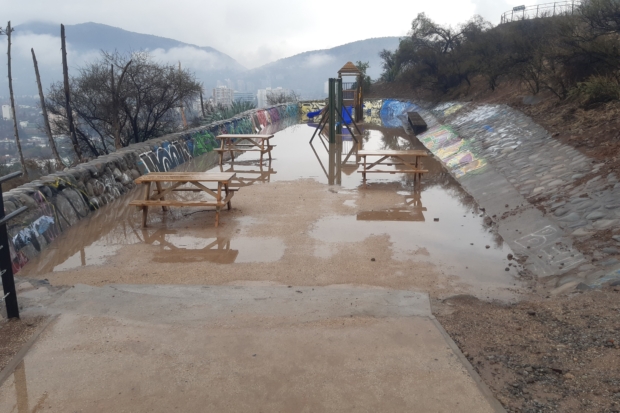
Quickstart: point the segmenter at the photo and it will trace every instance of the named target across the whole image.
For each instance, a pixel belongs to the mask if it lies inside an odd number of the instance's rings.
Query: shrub
[[[586,81],[578,83],[576,87],[570,91],[570,97],[577,99],[582,106],[587,106],[592,104],[608,102],[620,99],[620,85],[616,79],[610,77],[597,75],[589,77]]]

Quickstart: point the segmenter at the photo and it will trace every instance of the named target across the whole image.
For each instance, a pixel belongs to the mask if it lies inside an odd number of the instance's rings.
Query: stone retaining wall
[[[10,222],[8,229],[14,273],[18,272],[27,262],[37,255],[65,230],[93,212],[121,197],[135,187],[134,180],[141,175],[151,172],[169,171],[193,158],[210,152],[220,144],[215,137],[220,134],[244,134],[255,133],[285,120],[299,117],[299,106],[295,104],[285,104],[269,108],[245,112],[234,118],[129,146],[113,153],[66,170],[49,175],[6,192],[3,196],[6,214],[24,206],[28,207],[27,212]]]

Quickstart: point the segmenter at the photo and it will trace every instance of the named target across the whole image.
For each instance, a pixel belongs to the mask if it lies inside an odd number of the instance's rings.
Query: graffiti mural
[[[432,128],[418,136],[418,139],[436,156],[440,159],[457,178],[461,177],[466,174],[479,170],[487,164],[486,161],[475,156],[471,150],[466,140],[459,137],[450,126],[440,125]]]

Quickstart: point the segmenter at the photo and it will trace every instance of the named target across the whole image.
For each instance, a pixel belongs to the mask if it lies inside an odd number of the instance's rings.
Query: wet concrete
[[[212,227],[213,214],[203,209],[175,209],[167,213],[155,210],[149,214],[149,228],[142,230],[137,212],[120,205],[113,219],[108,215],[94,216],[63,236],[70,242],[57,242],[58,247],[43,254],[41,259],[25,267],[21,274],[49,279],[53,284],[162,283],[217,284],[250,281],[272,281],[302,285],[324,285],[344,283],[358,283],[396,288],[416,288],[438,297],[460,294],[472,294],[483,298],[516,299],[522,290],[517,263],[507,258],[511,251],[485,219],[475,203],[433,157],[423,159],[423,167],[431,171],[418,183],[406,174],[375,174],[366,186],[362,184],[351,141],[335,148],[340,156],[330,155],[339,165],[330,167],[329,145],[316,138],[311,147],[308,142],[313,130],[306,125],[296,125],[276,134],[273,162],[260,163],[243,154],[233,165],[227,164],[220,169],[237,171],[240,190],[233,199],[233,211],[223,213],[223,226],[217,229]],[[422,145],[402,130],[367,125],[363,144],[364,148],[419,149]],[[256,170],[269,171],[256,181]],[[325,185],[337,181],[341,185]]]
[[[291,411],[314,412],[401,412],[406,411],[495,412],[502,411],[470,375],[430,314],[430,307],[427,295],[405,291],[345,287],[315,288],[254,286],[249,287],[110,286],[98,288],[78,285],[65,293],[50,309],[61,314],[42,336],[13,374],[0,388],[0,411],[5,412],[112,412],[134,411],[167,412],[176,410],[187,412]]]
[[[319,141],[307,144],[313,130],[302,124],[276,134],[273,162],[260,163],[245,155],[221,168],[239,171],[232,211],[223,211],[219,228],[213,228],[214,212],[203,208],[151,210],[147,228],[141,228],[140,212],[127,206],[127,198],[79,223],[21,271],[19,275],[48,280],[53,285],[28,292],[27,308],[60,315],[25,359],[21,369],[0,387],[0,411],[32,406],[47,411],[233,411],[422,411],[487,412],[503,410],[478,381],[474,371],[430,314],[430,299],[462,294],[513,301],[525,291],[513,262],[506,258],[510,252],[474,202],[432,157],[422,161],[430,173],[419,182],[395,169],[393,174],[376,174],[363,186],[351,142],[331,146]],[[403,131],[372,126],[365,133],[364,147],[419,149],[420,144]],[[60,294],[59,286],[71,286],[52,304],[44,297],[47,290]],[[183,194],[188,200],[201,195]]]

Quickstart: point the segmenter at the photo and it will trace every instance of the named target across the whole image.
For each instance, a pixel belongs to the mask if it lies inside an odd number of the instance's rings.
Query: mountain
[[[84,23],[65,26],[70,73],[86,62],[97,58],[101,50],[125,52],[141,50],[148,50],[156,60],[175,64],[180,61],[183,67],[193,71],[199,80],[203,82],[207,91],[216,85],[217,81],[228,78],[246,70],[242,65],[229,56],[211,47],[202,47],[158,36],[136,33],[99,23]],[[44,88],[51,83],[62,79],[62,73],[60,45],[60,24],[33,22],[16,26],[13,35],[13,51],[12,56],[14,88],[16,95],[33,95],[37,93],[30,47],[35,49]],[[0,58],[0,64],[5,68],[6,58],[4,54]],[[0,85],[6,82],[6,77],[0,77]],[[5,87],[0,94],[4,95]]]
[[[399,45],[399,37],[383,37],[357,41],[329,49],[310,51],[276,61],[240,74],[239,78],[244,82],[248,91],[269,87],[281,87],[295,90],[305,99],[322,98],[326,96],[324,89],[325,82],[331,77],[337,77],[337,71],[348,61],[355,63],[356,61],[369,62],[370,66],[367,72],[373,79],[378,78],[382,71],[379,52],[384,49],[395,50]]]
[[[329,49],[310,51],[276,61],[249,71],[231,57],[211,47],[203,47],[157,36],[137,33],[98,23],[84,23],[65,26],[67,41],[69,70],[71,74],[76,74],[79,67],[99,57],[101,50],[125,52],[148,50],[155,60],[175,64],[180,61],[183,67],[194,72],[205,88],[205,97],[210,97],[210,90],[219,82],[240,91],[256,93],[257,89],[281,87],[297,91],[304,99],[321,98],[325,96],[324,85],[328,78],[337,76],[337,71],[348,61],[362,61],[371,63],[368,73],[373,79],[381,74],[381,61],[378,54],[383,48],[393,50],[398,47],[399,37],[374,38],[350,43]],[[37,91],[30,49],[34,47],[45,91],[52,82],[62,80],[62,59],[60,49],[60,24],[32,22],[16,26],[13,34],[12,59],[14,90],[16,95],[36,95]],[[6,76],[0,75],[0,95],[7,95],[8,88]],[[6,67],[6,54],[0,52],[0,67]]]

